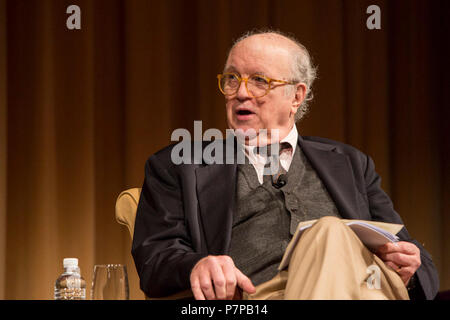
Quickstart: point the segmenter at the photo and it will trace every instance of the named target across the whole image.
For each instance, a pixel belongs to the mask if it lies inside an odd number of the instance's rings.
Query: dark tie
[[[292,151],[292,147],[290,143],[286,142],[282,142],[281,144],[274,144],[261,147],[256,147],[253,152],[262,156],[266,158],[266,163],[264,169],[264,174],[263,178],[266,178],[266,176],[272,176],[272,181],[277,181],[281,174],[286,174],[287,172],[281,165],[280,160],[280,156],[283,152]],[[280,151],[275,155],[273,154],[278,146]]]

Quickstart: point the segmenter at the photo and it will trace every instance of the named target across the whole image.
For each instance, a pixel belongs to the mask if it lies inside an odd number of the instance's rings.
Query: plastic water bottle
[[[64,271],[55,282],[54,293],[54,300],[86,300],[86,283],[80,273],[80,269],[78,266],[78,258],[65,258],[63,261]]]

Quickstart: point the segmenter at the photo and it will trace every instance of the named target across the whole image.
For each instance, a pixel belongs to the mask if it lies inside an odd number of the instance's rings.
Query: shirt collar
[[[287,142],[291,145],[292,149],[292,154],[296,153],[295,152],[298,140],[298,132],[295,124],[294,123],[293,127],[287,136],[280,141],[281,143],[283,142]]]
[[[298,138],[298,132],[295,124],[294,123],[293,127],[288,134],[288,135],[281,140],[280,143],[286,142],[290,144],[292,148],[292,155],[294,154],[296,149]],[[254,153],[253,151],[256,146],[248,145],[242,144],[244,145],[242,145],[245,151],[245,154],[250,158],[254,158]]]

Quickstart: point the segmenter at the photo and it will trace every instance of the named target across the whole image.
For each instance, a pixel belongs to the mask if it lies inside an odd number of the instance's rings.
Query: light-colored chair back
[[[120,193],[116,201],[115,212],[116,221],[120,224],[124,225],[128,228],[130,235],[131,239],[133,239],[136,214],[137,208],[139,201],[141,190],[141,188],[131,188]]]
[[[116,220],[119,224],[124,225],[128,228],[130,235],[131,240],[133,239],[136,214],[137,209],[141,192],[141,188],[131,188],[120,193],[116,201],[115,212],[115,216]],[[150,298],[145,295],[146,299],[155,300],[175,300],[179,299],[192,298],[192,294],[191,290],[186,290],[181,292],[167,297],[161,298]]]

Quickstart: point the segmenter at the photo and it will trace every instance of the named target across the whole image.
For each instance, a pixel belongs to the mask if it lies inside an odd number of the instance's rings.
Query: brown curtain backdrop
[[[450,55],[445,46],[449,35],[443,35],[445,14],[449,12],[447,1],[349,1],[201,0],[196,1],[46,0],[0,0],[0,299],[53,299],[53,283],[61,271],[63,257],[79,257],[82,273],[87,280],[88,298],[94,264],[121,263],[128,266],[131,299],[143,299],[130,251],[131,243],[127,230],[114,221],[115,199],[122,190],[143,185],[145,160],[153,153],[169,144],[172,131],[177,128],[186,128],[193,132],[193,120],[203,120],[203,128],[226,128],[223,98],[217,88],[216,75],[222,70],[227,51],[233,40],[245,31],[257,27],[271,27],[293,33],[310,51],[319,68],[319,76],[314,89],[315,94],[310,113],[298,126],[301,135],[319,135],[351,144],[372,156],[383,179],[383,187],[389,193],[412,235],[431,252],[441,277],[441,290],[450,289],[450,224],[449,111],[448,98],[444,95],[448,82],[443,66]],[[81,8],[81,30],[68,30],[66,8],[74,3]],[[381,30],[368,30],[366,8],[375,3],[381,8]]]
[[[6,143],[7,139],[7,115],[6,110],[7,100],[6,96],[7,92],[6,79],[6,58],[6,25],[5,2],[0,0],[0,299],[4,299],[5,295],[5,260],[6,254],[5,250],[6,238],[6,175],[7,171],[6,158],[7,147]]]

